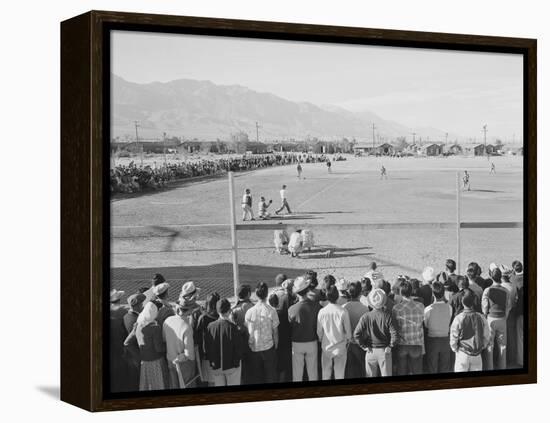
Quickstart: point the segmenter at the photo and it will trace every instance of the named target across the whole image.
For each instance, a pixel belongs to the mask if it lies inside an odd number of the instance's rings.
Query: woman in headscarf
[[[145,305],[143,310],[139,315],[133,331],[129,334],[124,343],[125,345],[129,345],[134,336],[137,340],[140,351],[141,364],[140,373],[140,391],[159,390],[166,389],[167,373],[167,366],[165,360],[165,354],[166,348],[162,336],[162,329],[158,324],[156,320],[158,313],[158,308],[154,303],[150,302]]]

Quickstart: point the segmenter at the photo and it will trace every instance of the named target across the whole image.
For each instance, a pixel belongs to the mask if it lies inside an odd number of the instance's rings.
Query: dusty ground
[[[250,229],[268,225],[265,230],[239,230],[238,235],[242,282],[254,283],[261,280],[269,281],[282,270],[294,276],[309,268],[343,277],[357,278],[364,273],[366,264],[375,259],[390,280],[400,273],[418,276],[426,264],[441,270],[445,259],[456,257],[456,229],[425,228],[375,229],[337,226],[352,223],[451,223],[456,221],[456,172],[466,169],[471,173],[471,191],[462,193],[462,222],[523,221],[522,157],[494,157],[497,175],[489,175],[489,163],[486,158],[413,158],[391,159],[349,157],[347,161],[333,163],[333,173],[329,175],[324,164],[307,164],[303,166],[305,179],[298,180],[294,166],[278,167],[237,174],[235,180],[235,199],[239,224],[241,219],[240,200],[245,187],[252,189],[255,215],[260,194],[273,199],[272,211],[279,203],[278,191],[283,183],[288,185],[288,197],[293,214],[262,222],[245,223]],[[132,292],[136,286],[148,285],[151,273],[167,273],[171,282],[178,286],[182,281],[192,279],[207,290],[216,289],[228,295],[232,290],[230,241],[228,183],[227,178],[212,178],[175,184],[165,191],[112,200],[112,286]],[[469,261],[478,261],[485,270],[492,261],[507,263],[522,256],[523,238],[521,229],[462,229],[462,269]],[[297,228],[312,224],[318,247],[296,259],[277,254],[273,248],[273,224],[279,221]],[[382,163],[388,170],[388,180],[380,180],[379,170]],[[325,258],[325,251],[333,250],[333,257]]]

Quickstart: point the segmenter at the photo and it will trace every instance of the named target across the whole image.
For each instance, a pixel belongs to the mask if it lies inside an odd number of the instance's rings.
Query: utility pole
[[[487,157],[487,160],[489,160],[489,156],[487,150],[487,143],[486,139],[487,131],[487,126],[486,123],[483,127],[484,137],[484,150]]]
[[[167,167],[166,150],[166,132],[163,132],[163,146],[164,164],[165,168]]]
[[[447,131],[445,134],[445,145],[447,148],[448,139],[448,135],[449,135]]]
[[[411,133],[413,137],[413,144],[415,144],[415,139],[416,133],[414,132],[412,133]]]
[[[258,122],[254,123],[256,124],[256,140],[259,144],[259,126]]]
[[[136,140],[136,145],[137,143],[139,150],[140,148],[140,157],[141,167],[143,167],[143,147],[139,142],[138,131],[139,121],[135,120],[137,121],[134,121],[135,126]]]
[[[372,125],[372,143],[372,152],[374,155],[375,149],[375,131],[376,127],[374,123]]]

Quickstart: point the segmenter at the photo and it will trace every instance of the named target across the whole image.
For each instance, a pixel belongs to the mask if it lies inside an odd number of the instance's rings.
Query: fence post
[[[228,173],[229,189],[230,215],[231,223],[230,221],[231,241],[233,270],[234,295],[236,298],[239,282],[238,252],[238,245],[236,227],[235,203],[234,194],[234,187],[233,172],[229,171]]]
[[[460,229],[461,223],[461,195],[460,176],[460,172],[457,172],[456,175],[456,246],[457,250],[456,254],[457,268],[457,272],[459,275],[462,270],[461,265],[461,227]]]

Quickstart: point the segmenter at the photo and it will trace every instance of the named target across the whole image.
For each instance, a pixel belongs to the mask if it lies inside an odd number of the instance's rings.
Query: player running
[[[300,163],[299,162],[297,166],[296,170],[297,168],[298,179],[301,179],[302,169],[302,167]]]
[[[288,203],[286,196],[286,190],[287,186],[286,185],[282,185],[282,189],[280,191],[281,203],[281,207],[277,210],[275,212],[277,215],[286,208],[289,215],[290,213],[291,215],[291,210]]]
[[[327,159],[326,163],[327,169],[329,174],[332,173],[331,167],[331,163],[329,159]]]
[[[380,179],[388,179],[387,172],[386,168],[382,165],[380,171]]]
[[[470,191],[470,176],[467,171],[467,170],[464,171],[463,182],[463,190],[466,190],[466,186],[468,191]]]
[[[496,168],[494,162],[491,162],[490,174],[496,174]]]
[[[252,198],[250,189],[246,188],[243,196],[241,206],[242,204],[243,216],[242,220],[245,221],[248,216],[249,216],[251,221],[255,220],[253,215],[252,206]]]

